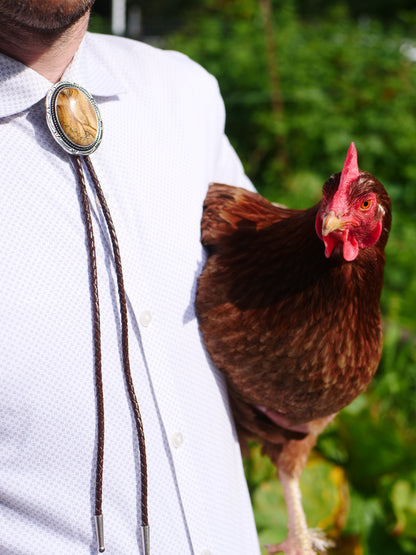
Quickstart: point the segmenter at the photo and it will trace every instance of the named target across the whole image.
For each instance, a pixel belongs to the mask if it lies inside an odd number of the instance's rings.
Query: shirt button
[[[211,551],[210,551],[206,549],[202,551],[201,554],[202,555],[212,555]]]
[[[177,448],[181,447],[184,441],[184,438],[182,433],[180,432],[176,432],[172,437],[172,443],[175,448]]]
[[[146,310],[141,313],[139,317],[139,321],[142,326],[147,327],[150,325],[152,318],[152,316],[150,312]]]

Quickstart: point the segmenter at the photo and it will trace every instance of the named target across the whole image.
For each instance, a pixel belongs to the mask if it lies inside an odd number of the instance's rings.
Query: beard
[[[24,28],[33,32],[46,35],[59,33],[70,27],[80,19],[84,14],[90,10],[95,0],[0,0],[0,23],[3,25],[8,23],[14,27]]]

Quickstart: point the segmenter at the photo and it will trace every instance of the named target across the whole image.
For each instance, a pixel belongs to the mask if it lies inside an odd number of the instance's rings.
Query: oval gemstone
[[[56,114],[60,125],[63,132],[71,142],[80,147],[87,147],[93,144],[97,137],[98,129],[98,120],[94,108],[86,95],[81,91],[75,88],[68,87],[61,90],[57,96],[56,101]]]

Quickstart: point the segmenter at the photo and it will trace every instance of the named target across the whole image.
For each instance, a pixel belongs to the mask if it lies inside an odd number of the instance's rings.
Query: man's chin
[[[2,23],[7,22],[16,27],[20,27],[32,32],[47,36],[54,35],[64,31],[72,26],[90,10],[95,0],[0,0],[0,11]]]

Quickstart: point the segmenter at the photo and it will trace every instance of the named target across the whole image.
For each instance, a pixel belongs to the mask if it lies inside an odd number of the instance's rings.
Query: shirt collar
[[[0,53],[0,117],[7,117],[23,112],[44,98],[51,87],[52,83],[32,69],[26,66],[20,62]],[[96,47],[103,41],[95,41],[91,34],[87,33],[82,42],[70,65],[65,72],[62,79],[74,82],[82,86],[95,97],[111,97],[125,92],[127,85],[114,75],[112,67],[107,62],[102,50]]]

